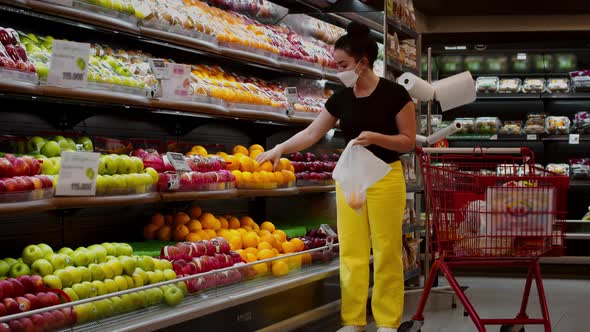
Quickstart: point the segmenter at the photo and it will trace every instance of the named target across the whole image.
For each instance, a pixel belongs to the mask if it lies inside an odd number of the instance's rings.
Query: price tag
[[[94,196],[96,191],[96,186],[100,154],[92,152],[63,152],[61,156],[61,164],[58,182],[56,190],[56,195],[61,196]]]
[[[537,135],[535,134],[527,134],[527,140],[532,141],[538,140],[537,139]]]
[[[87,76],[90,48],[90,44],[65,41],[61,40],[54,40],[50,68],[47,80],[48,84],[69,88],[74,88],[85,87],[87,84]]]
[[[494,135],[490,137],[490,140],[498,140],[498,135]]]
[[[285,89],[285,93],[287,100],[290,104],[294,104],[298,102],[299,100],[298,92],[296,87],[288,87]]]
[[[74,6],[73,5],[73,0],[42,0],[40,1],[45,2],[60,5],[70,7]]]
[[[186,65],[179,64],[165,63],[168,70],[168,79],[162,81],[162,97],[168,99],[182,100],[183,99],[190,99],[190,75],[191,73],[190,66]]]
[[[580,135],[578,134],[570,134],[569,137],[569,144],[579,144],[580,139]]]
[[[161,59],[149,59],[149,65],[155,78],[159,80],[164,80],[169,79],[169,75],[168,68],[165,61]]]
[[[176,171],[182,171],[187,172],[191,171],[191,170],[185,158],[181,153],[169,152],[166,155],[168,159],[168,160]]]

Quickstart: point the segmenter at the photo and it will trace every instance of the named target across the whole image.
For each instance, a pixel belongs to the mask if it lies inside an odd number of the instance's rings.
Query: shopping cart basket
[[[403,323],[398,330],[402,332],[419,332],[424,322],[423,311],[439,268],[443,272],[451,287],[460,300],[479,332],[486,331],[485,325],[501,325],[501,332],[515,331],[524,332],[524,325],[544,325],[545,331],[552,331],[540,270],[539,256],[563,256],[565,219],[569,178],[535,167],[533,152],[526,148],[447,148],[417,148],[417,154],[420,160],[425,192],[427,223],[431,228],[433,252],[437,252],[439,257],[434,261],[413,320]],[[453,267],[529,267],[520,312],[512,319],[481,319],[451,272]],[[528,317],[526,311],[533,278],[536,282],[543,318],[533,319]]]

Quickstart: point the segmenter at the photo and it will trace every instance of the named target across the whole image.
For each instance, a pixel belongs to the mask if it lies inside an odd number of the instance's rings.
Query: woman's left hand
[[[355,141],[354,145],[358,145],[366,147],[370,145],[371,145],[375,144],[376,140],[377,133],[369,131],[363,131],[355,140]]]

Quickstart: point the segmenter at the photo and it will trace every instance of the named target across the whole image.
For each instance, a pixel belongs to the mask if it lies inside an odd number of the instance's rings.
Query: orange
[[[158,213],[157,213],[153,215],[150,220],[150,224],[153,224],[158,226],[159,227],[163,226],[165,223],[165,218],[162,214]]]
[[[249,264],[250,263],[257,261],[257,257],[253,254],[251,253],[247,253],[246,256],[246,260]]]
[[[254,223],[250,226],[253,230],[253,231],[257,233],[259,230],[260,232],[260,229],[258,225],[259,224]]]
[[[275,256],[274,252],[270,249],[263,249],[258,251],[257,256],[258,260],[261,260],[273,258]]]
[[[272,262],[272,272],[274,276],[278,277],[283,276],[289,273],[289,267],[287,263],[281,260],[277,261]]]
[[[225,160],[229,155],[227,153],[223,152],[219,151],[221,152],[217,152],[216,155],[221,157]]]
[[[230,155],[230,156],[227,157],[226,162],[226,169],[234,171],[234,170],[238,170],[240,169],[240,165],[239,158]]]
[[[252,227],[248,226],[245,226],[243,227],[245,231],[250,232],[253,230]]]
[[[263,153],[263,151],[257,150],[253,150],[249,155],[250,158],[255,159],[261,154]]]
[[[186,236],[190,233],[189,228],[184,225],[176,225],[173,231],[173,237],[175,241],[183,241]]]
[[[282,242],[286,241],[286,233],[284,231],[280,230],[276,230],[271,233],[274,235],[278,234],[279,235],[281,239],[280,241]],[[275,237],[276,239],[276,236]]]
[[[240,165],[240,171],[245,172],[253,172],[255,171],[255,167],[254,160],[247,156],[244,156],[239,159]]]
[[[216,230],[211,229],[208,229],[204,231],[209,235],[209,239],[211,239],[217,237],[217,235],[215,231]]]
[[[295,174],[291,171],[287,170],[283,170],[281,173],[283,174],[284,180],[284,184],[285,184],[296,181],[296,178]]]
[[[287,170],[289,169],[291,164],[289,160],[285,158],[280,158],[279,162],[276,169],[278,171]]]
[[[277,256],[281,253],[275,248],[272,249],[275,254],[275,256]]]
[[[217,231],[217,236],[222,237],[229,241],[229,240],[231,237],[231,233],[226,229],[219,229],[221,230]]]
[[[284,177],[282,173],[283,172],[276,171],[275,173],[274,171],[274,176],[275,180],[274,182],[278,184],[283,184],[285,181]]]
[[[240,236],[245,234],[248,232],[243,228],[238,228],[237,230],[240,234]]]
[[[232,173],[235,176],[236,180],[236,185],[239,185],[243,183],[243,176],[241,171],[237,170],[233,170]]]
[[[164,217],[166,225],[170,225],[170,226],[174,224],[174,217],[171,215],[165,215]]]
[[[253,176],[251,172],[243,172],[242,175],[242,183],[240,184],[245,185],[243,184],[247,185],[253,183]]]
[[[258,250],[258,249],[254,247],[252,247],[244,249],[244,252],[254,254],[256,257]]]
[[[307,264],[311,264],[312,262],[312,257],[310,253],[306,253],[301,255],[302,257],[302,264],[306,265]]]
[[[295,251],[300,252],[298,251],[303,251],[305,246],[303,241],[299,238],[294,238],[289,241],[295,246]]]
[[[271,233],[275,231],[275,227],[271,222],[267,221],[265,221],[260,225],[260,229],[262,230],[266,230]]]
[[[231,249],[231,250],[235,250],[242,249],[243,245],[242,244],[242,238],[238,236],[232,236],[229,241]]]
[[[271,233],[267,230],[261,229],[258,233],[259,236],[262,237],[267,235],[271,235]],[[274,238],[273,239],[274,241]]]
[[[239,163],[239,159],[246,156],[246,157],[249,155],[241,153],[240,153],[237,153],[233,154],[234,157],[238,159],[238,165]]]
[[[201,240],[209,240],[210,238],[209,234],[204,230],[200,230],[198,232],[197,230],[197,234],[203,239]]]
[[[198,206],[191,206],[188,212],[192,220],[193,219],[198,219],[202,214],[202,209]]]
[[[220,228],[223,229],[229,229],[229,224],[227,220],[223,217],[220,216],[216,218],[220,221]]]
[[[202,156],[207,156],[208,154],[207,150],[203,147],[198,145],[196,146],[192,146],[194,147],[190,150],[193,152]]]
[[[253,168],[254,172],[260,172],[261,168],[260,164],[259,163],[259,162],[254,159],[251,159],[252,161]]]
[[[268,273],[268,265],[265,263],[260,263],[262,264],[257,264],[253,266],[254,269],[257,275],[264,275]]]
[[[260,242],[258,245],[258,249],[259,251],[264,250],[271,250],[273,247],[270,243],[266,242]]]
[[[205,213],[200,217],[200,221],[202,225],[203,229],[213,229],[217,230],[221,228],[220,226],[221,226],[220,222],[210,213]]]
[[[190,233],[185,237],[185,241],[192,242],[198,242],[202,240],[202,238],[197,234],[199,233]]]
[[[231,229],[235,229],[237,230],[241,226],[240,222],[237,218],[233,217],[232,217],[228,220],[229,222],[229,228]]]
[[[302,257],[301,255],[298,255],[294,256],[287,258],[287,261],[289,270],[296,270],[301,268],[302,262]]]
[[[163,241],[170,241],[172,238],[172,230],[170,226],[166,225],[165,225],[158,230],[157,235],[158,240]]]
[[[260,172],[256,172],[254,173],[253,174],[253,181],[256,185],[260,185],[264,183],[264,179],[261,173]]]
[[[191,219],[188,214],[187,214],[183,212],[178,212],[174,217],[174,225],[176,226],[180,225],[184,225],[190,222]]]
[[[250,233],[249,231],[249,233],[242,235],[242,242],[244,247],[257,247],[258,245],[258,236],[254,233]]]
[[[196,232],[202,229],[202,225],[201,224],[198,220],[194,219],[195,220],[191,220],[187,225],[188,229],[189,227],[190,232]]]
[[[240,153],[245,154],[243,155],[248,155],[249,153],[248,149],[241,145],[238,145],[234,147],[232,151],[233,154]]]
[[[263,152],[265,151],[263,147],[262,146],[258,144],[253,144],[255,145],[251,145],[248,150],[249,150],[249,153],[253,153],[252,152],[257,150]]]
[[[143,235],[146,240],[153,240],[156,238],[157,234],[157,232],[160,228],[160,226],[150,223],[144,227]]]
[[[266,242],[270,244],[274,247],[277,241],[273,235],[269,234],[266,234],[261,236],[261,241]]]
[[[247,216],[244,216],[240,218],[240,223],[241,227],[248,226],[250,226],[255,223],[253,219],[252,218]]]
[[[296,251],[296,249],[295,244],[294,244],[290,242],[284,242],[281,244],[284,253],[292,253]]]

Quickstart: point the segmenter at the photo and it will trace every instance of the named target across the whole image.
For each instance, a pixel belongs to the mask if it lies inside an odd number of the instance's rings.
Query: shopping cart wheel
[[[525,332],[525,331],[524,327],[520,326],[508,325],[502,325],[500,331],[501,332]],[[520,329],[517,328],[521,327],[520,328]]]
[[[398,329],[397,331],[400,332],[421,332],[421,327],[423,326],[423,322],[421,321],[407,321],[403,323],[402,323]]]

